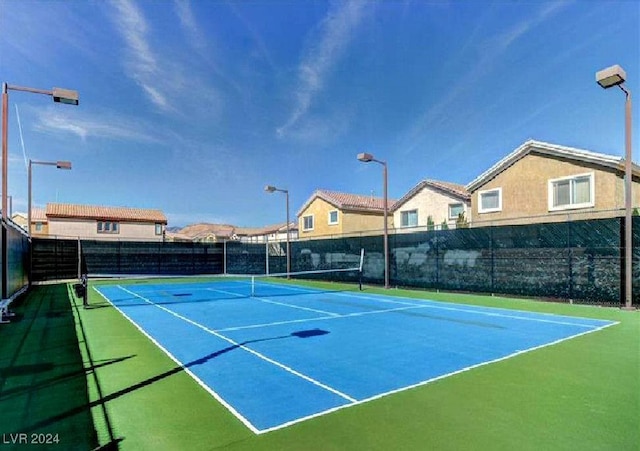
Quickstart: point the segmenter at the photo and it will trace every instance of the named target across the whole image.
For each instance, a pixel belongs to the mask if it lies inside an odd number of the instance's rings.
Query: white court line
[[[433,305],[434,303],[445,304],[441,302],[424,299],[416,299],[414,303],[400,301],[392,299],[385,299],[381,297],[388,295],[379,295],[380,297],[369,296],[356,293],[349,293],[339,292],[325,293],[310,289],[291,287],[281,287],[290,290],[321,294],[331,294],[337,296],[374,300],[378,302],[415,306],[420,305],[429,308],[441,310],[463,312],[480,315],[498,317],[529,321],[566,325],[589,328],[594,327],[593,325],[578,323],[570,321],[562,321],[509,314],[498,313],[474,309],[450,307],[443,305]],[[535,315],[560,316],[550,313],[527,312]],[[493,310],[512,311],[511,310],[493,307],[482,307]]]
[[[345,399],[353,403],[358,401],[356,399],[314,379],[258,352],[227,337],[215,331],[167,308],[157,304],[117,284],[118,288],[174,316],[211,334],[243,350],[296,376]]]
[[[223,332],[257,328],[307,322],[311,322],[321,320],[327,320],[347,318],[356,317],[374,314],[379,314],[400,311],[414,309],[428,308],[426,307],[428,306],[414,305],[412,306],[395,308],[362,312],[358,312],[346,314],[335,314],[331,316],[327,316],[314,318],[294,320],[283,321],[259,324],[243,326],[231,327],[222,329],[218,329],[218,332]]]
[[[324,315],[335,316],[339,316],[339,314],[332,312],[316,309],[289,304],[252,296],[251,298],[261,302],[266,303],[277,305],[284,306],[291,308],[319,313]],[[230,292],[223,290],[215,289],[211,288],[207,288],[207,290],[235,296],[245,298],[246,295]]]
[[[602,330],[611,326],[619,324],[619,322],[612,322],[599,327],[586,331],[548,343],[527,349],[516,351],[508,355],[499,358],[462,368],[458,370],[385,392],[360,400],[355,400],[351,403],[335,407],[265,429],[257,429],[210,388],[199,379],[189,370],[185,369],[206,391],[210,393],[251,430],[257,434],[262,434],[285,428],[298,423],[338,411],[342,409],[369,402],[397,393],[418,387],[483,366],[509,359],[513,357],[560,343],[584,335]],[[94,287],[100,294],[140,330],[146,336],[175,361],[182,366],[182,364],[151,337],[98,290]],[[406,307],[402,308],[351,314],[351,316],[379,313],[395,310],[415,308],[428,308],[428,305],[422,305],[412,304],[412,307]],[[167,311],[179,317],[179,315],[131,292],[135,296],[141,298],[150,304]],[[336,319],[334,316],[319,319]],[[232,343],[234,342],[224,337],[220,337]],[[213,331],[214,335],[221,336]],[[192,323],[191,319],[186,321]],[[246,349],[250,352],[254,351]]]
[[[242,415],[230,404],[224,400],[221,396],[205,383],[188,368],[177,358],[150,335],[121,309],[114,304],[111,300],[95,287],[92,288],[99,294],[121,314],[137,329],[162,351],[173,361],[196,381],[197,384],[210,394],[237,418],[255,434],[259,434],[261,431],[257,428],[247,419]]]
[[[509,359],[513,357],[560,343],[583,335],[602,330],[608,327],[619,324],[619,322],[612,322],[612,323],[551,342],[524,350],[519,350],[506,356],[466,367],[455,371],[438,376],[407,386],[381,393],[358,401],[354,403],[336,407],[288,422],[269,428],[260,430],[258,434],[266,433],[285,428],[292,425],[311,419],[325,415],[345,408],[366,403],[394,394],[418,387],[477,368]]]

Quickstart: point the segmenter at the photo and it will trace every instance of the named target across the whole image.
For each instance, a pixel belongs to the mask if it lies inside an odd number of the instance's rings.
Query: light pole
[[[10,90],[34,93],[47,95],[52,97],[54,102],[75,105],[79,105],[79,97],[77,91],[59,88],[54,88],[51,90],[47,90],[11,85],[3,82],[2,89],[2,218],[7,219],[7,196],[8,176],[7,178],[8,168],[8,91]]]
[[[32,200],[32,165],[36,164],[40,165],[44,165],[55,166],[59,169],[71,170],[72,166],[71,162],[67,161],[58,161],[54,162],[40,161],[36,161],[29,159],[28,168],[28,209],[27,218],[28,228],[27,228],[29,236],[31,236]]]
[[[389,289],[389,260],[388,237],[388,182],[387,163],[377,159],[372,155],[368,153],[359,153],[356,158],[362,162],[375,162],[381,164],[383,167],[383,183],[384,227],[383,237],[384,257],[384,288]]]
[[[287,189],[281,189],[271,185],[265,186],[265,192],[272,193],[277,191],[285,193],[286,197],[286,250],[287,256],[286,258],[287,272],[288,279],[291,272],[291,266],[290,243],[290,230],[289,207],[289,193]]]
[[[607,89],[611,87],[617,86],[624,92],[626,97],[625,106],[625,308],[632,309],[632,304],[632,222],[632,141],[631,136],[632,114],[631,91],[623,84],[626,79],[626,72],[618,65],[614,65],[596,73],[596,81],[602,88]]]
[[[7,220],[8,180],[8,90],[36,93],[51,96],[54,102],[75,105],[79,105],[79,97],[77,91],[58,88],[47,90],[10,85],[3,81],[2,86],[2,126],[1,130],[2,154],[2,209],[1,216],[3,221]],[[2,232],[2,289],[1,291],[2,299],[7,299],[8,289],[8,254],[6,233]]]

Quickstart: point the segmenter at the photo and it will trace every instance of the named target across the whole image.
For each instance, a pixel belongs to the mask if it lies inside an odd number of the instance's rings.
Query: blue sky
[[[289,189],[292,217],[317,188],[359,194],[382,195],[382,167],[358,162],[355,155],[366,151],[389,163],[389,197],[398,198],[425,178],[466,184],[529,138],[620,156],[624,155],[624,94],[618,89],[603,91],[595,82],[595,71],[618,63],[628,72],[628,86],[637,99],[634,106],[633,146],[638,155],[640,87],[640,1],[513,2],[413,1],[374,2],[272,1],[36,1],[0,0],[0,82],[43,89],[62,87],[80,91],[79,107],[54,104],[45,96],[9,91],[9,188],[14,212],[27,210],[27,173],[25,160],[72,160],[72,172],[34,165],[33,205],[58,202],[162,209],[173,227],[198,222],[228,223],[250,227],[285,222],[284,195],[264,193],[266,183]]]

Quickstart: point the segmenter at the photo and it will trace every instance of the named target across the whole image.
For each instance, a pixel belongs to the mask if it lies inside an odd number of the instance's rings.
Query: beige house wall
[[[119,233],[97,233],[97,220],[93,219],[73,219],[49,218],[48,236],[69,237],[102,240],[133,240],[156,241],[162,241],[163,237],[155,234],[155,223],[129,222],[119,221]]]
[[[334,235],[372,231],[382,231],[384,222],[382,213],[356,212],[349,211],[344,212],[321,198],[316,198],[309,205],[298,217],[298,238],[303,239],[317,237],[325,237],[329,235]],[[313,230],[304,230],[304,217],[309,215],[314,215],[314,226]],[[329,224],[329,211],[338,211],[338,224]],[[392,216],[389,212],[389,225],[392,226]]]
[[[533,217],[537,223],[553,217],[566,221],[567,215],[578,216],[582,219],[603,216],[595,211],[620,209],[624,208],[624,184],[622,174],[618,175],[612,170],[605,169],[599,166],[531,153],[522,158],[472,193],[471,219],[473,223],[492,221],[503,221],[513,218]],[[553,211],[549,211],[549,181],[558,178],[594,173],[595,194],[593,207]],[[497,212],[479,213],[479,193],[496,188],[502,188],[502,210]],[[634,205],[640,205],[640,184],[634,178]]]
[[[426,227],[428,217],[431,216],[435,226],[440,226],[445,220],[450,228],[454,228],[456,223],[456,219],[449,219],[449,204],[463,204],[464,207],[465,217],[468,221],[470,217],[470,203],[462,200],[453,196],[447,195],[439,191],[425,187],[396,210],[393,215],[393,223],[397,229],[409,229],[412,227],[402,227],[401,216],[402,212],[417,210],[418,220],[417,227]]]

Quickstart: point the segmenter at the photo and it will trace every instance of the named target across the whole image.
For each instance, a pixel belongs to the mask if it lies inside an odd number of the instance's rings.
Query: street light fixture
[[[28,170],[28,199],[27,228],[29,236],[31,236],[31,229],[32,207],[32,165],[36,164],[43,165],[56,166],[57,170],[58,169],[72,170],[72,166],[71,162],[67,161],[58,161],[54,162],[40,161],[36,161],[29,159]]]
[[[632,117],[631,93],[629,89],[623,85],[626,79],[626,72],[618,65],[614,65],[596,73],[596,80],[599,85],[605,89],[617,86],[624,92],[626,97],[625,106],[625,308],[632,309],[632,239],[632,141],[631,137]]]
[[[60,88],[54,88],[51,90],[46,90],[34,88],[11,85],[4,83],[2,85],[2,218],[6,220],[7,214],[8,160],[8,90],[27,92],[51,96],[54,102],[73,105],[79,105],[79,96],[77,91]]]
[[[374,162],[381,164],[383,167],[383,196],[384,214],[383,218],[384,222],[383,240],[384,254],[384,288],[389,289],[389,260],[388,237],[388,181],[387,162],[376,159],[372,154],[366,153],[360,153],[356,156],[358,160],[365,163]]]
[[[10,85],[3,81],[2,86],[1,136],[2,184],[2,191],[1,216],[3,221],[6,221],[8,217],[8,144],[8,90],[27,92],[51,96],[54,102],[75,105],[79,105],[79,97],[77,91],[58,88],[47,90]],[[8,252],[6,240],[6,233],[2,233],[2,280],[1,295],[2,299],[7,299],[8,289]]]
[[[289,193],[287,189],[281,189],[271,185],[265,186],[265,191],[269,193],[273,193],[277,191],[285,193],[286,197],[286,250],[287,258],[286,256],[287,274],[288,279],[291,272],[291,264],[290,241],[290,230],[289,207]]]

